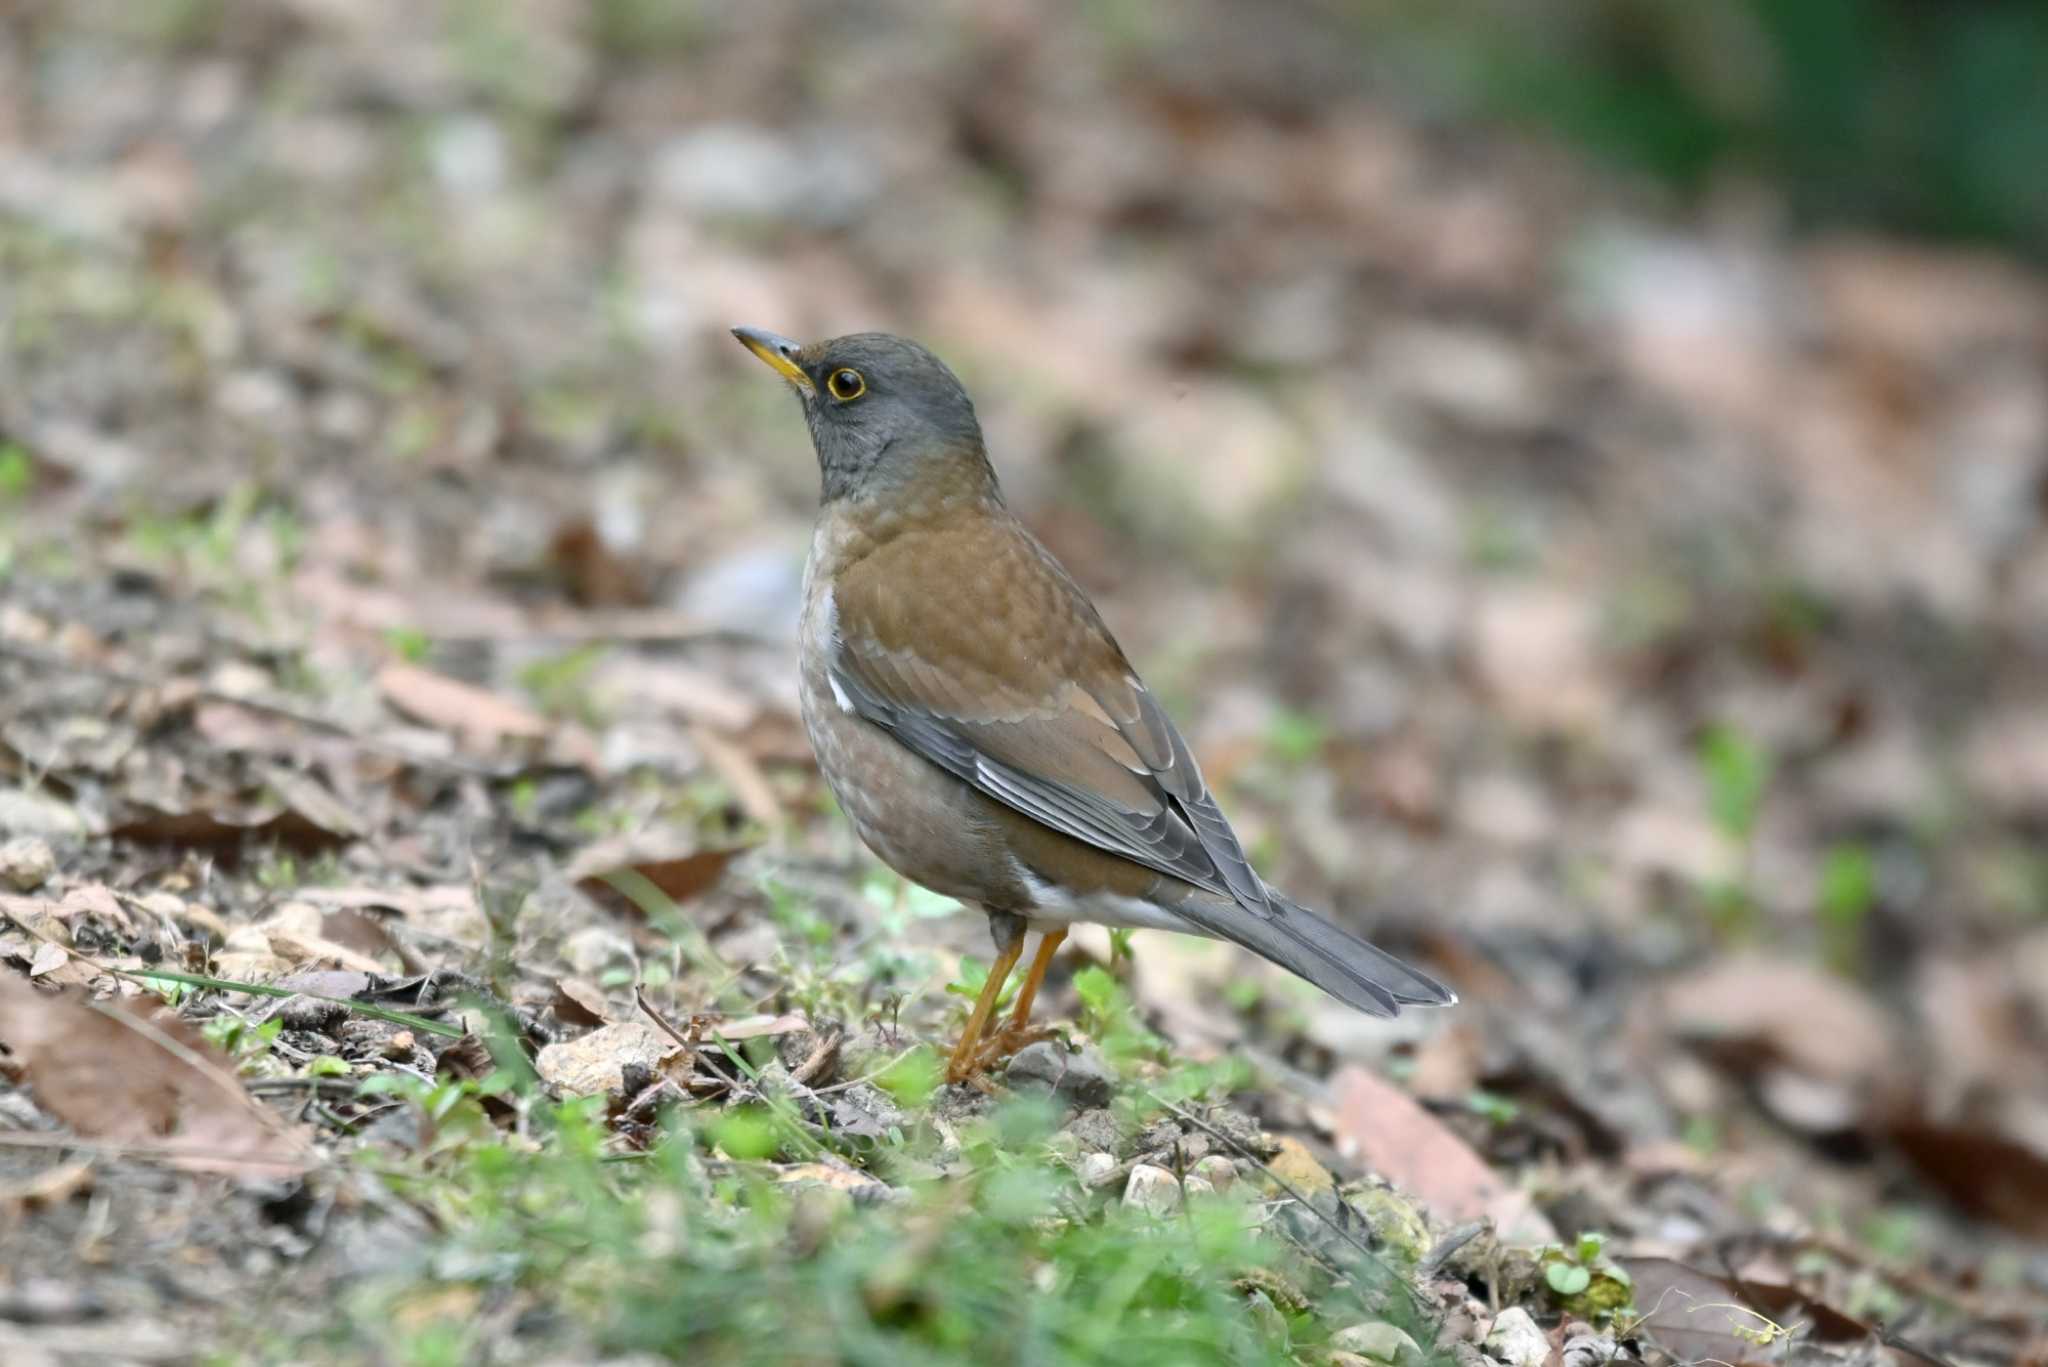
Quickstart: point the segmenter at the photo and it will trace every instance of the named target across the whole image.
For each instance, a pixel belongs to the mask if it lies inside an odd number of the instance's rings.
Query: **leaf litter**
[[[42,1268],[117,1307],[293,1356],[224,1307],[263,1304],[315,1337],[340,1285],[376,1288],[365,1354],[484,1355],[537,1333],[567,1359],[743,1342],[717,1326],[767,1302],[783,1345],[811,1345],[807,1305],[860,1304],[877,1331],[934,1332],[1030,1283],[1045,1314],[1232,1228],[1255,1230],[1204,1328],[1251,1356],[1335,1363],[1364,1348],[1439,1350],[1464,1360],[1538,1342],[1543,1360],[2039,1361],[2044,958],[2038,631],[2048,586],[2039,486],[2047,290],[2027,267],[1892,240],[1810,241],[1712,217],[1644,219],[1627,195],[1491,133],[1446,134],[1361,90],[1313,16],[1270,16],[1253,42],[1203,5],[1180,37],[960,19],[928,71],[847,86],[858,116],[734,124],[764,85],[807,89],[819,63],[897,62],[880,24],[844,32],[772,3],[758,48],[721,21],[670,49],[618,6],[587,28],[546,5],[505,31],[324,12],[155,40],[83,6],[32,26],[55,71],[122,58],[183,102],[140,160],[104,82],[14,82],[36,108],[0,171],[0,307],[12,321],[0,413],[0,536],[0,827],[11,855],[0,942],[0,1142],[0,1196]],[[1043,1004],[1062,1032],[1006,1081],[1022,1109],[938,1088],[935,1067],[986,938],[877,873],[824,803],[796,722],[788,644],[815,475],[786,414],[721,334],[732,320],[822,331],[876,323],[942,341],[978,396],[1012,500],[1089,588],[1180,719],[1276,881],[1459,981],[1455,1021],[1363,1022],[1211,948],[1078,935]],[[193,1201],[147,1185],[197,1137],[237,1176],[304,1168],[300,1199]],[[1165,1279],[1134,1290],[1139,1317],[1066,1326],[1068,1350],[1167,1320],[1216,1287]],[[717,1242],[787,1198],[772,1252]],[[164,1293],[165,1228],[202,1297]],[[855,128],[889,155],[817,158]],[[4,30],[0,71],[40,63]]]

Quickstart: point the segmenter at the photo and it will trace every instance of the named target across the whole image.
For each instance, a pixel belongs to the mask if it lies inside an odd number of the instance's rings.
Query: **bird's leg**
[[[979,1047],[983,1032],[999,998],[1004,983],[1020,957],[1024,935],[1024,923],[1021,918],[1007,915],[991,916],[992,930],[998,937],[999,952],[988,973],[985,983],[949,1061],[946,1074],[948,1082],[959,1083],[973,1075],[982,1065]]]
[[[1034,1031],[1028,1023],[1035,997],[1056,952],[1068,934],[1067,928],[1059,928],[1043,933],[1033,961],[1016,997],[1009,1019],[984,1048],[980,1061],[984,1066],[1010,1054],[1050,1032],[1044,1030]]]

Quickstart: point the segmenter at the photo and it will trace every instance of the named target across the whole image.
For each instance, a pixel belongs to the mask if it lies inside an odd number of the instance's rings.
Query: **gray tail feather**
[[[1227,906],[1205,905],[1205,899],[1190,898],[1173,909],[1217,937],[1231,941],[1275,963],[1356,1009],[1378,1017],[1395,1017],[1402,1006],[1442,1006],[1456,1003],[1456,994],[1437,981],[1276,892],[1270,892],[1275,913],[1264,917],[1233,902]]]

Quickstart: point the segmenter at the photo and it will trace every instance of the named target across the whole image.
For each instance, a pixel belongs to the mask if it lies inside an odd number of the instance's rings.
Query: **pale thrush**
[[[823,499],[807,563],[800,630],[802,716],[824,777],[863,842],[904,878],[986,910],[999,953],[948,1067],[956,1082],[1026,1036],[1033,995],[1071,922],[1170,930],[1225,939],[1260,955],[1373,1016],[1456,1001],[1449,989],[1270,888],[1252,867],[1180,734],[1145,687],[1084,592],[1004,503],[970,398],[954,374],[922,345],[881,333],[854,334],[806,346],[754,328],[734,328],[735,337],[797,390],[822,471]],[[987,1050],[981,1038],[1028,929],[1043,935],[1006,1027]]]

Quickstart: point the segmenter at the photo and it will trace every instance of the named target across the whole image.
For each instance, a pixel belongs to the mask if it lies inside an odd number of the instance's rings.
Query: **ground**
[[[25,6],[0,20],[0,1243],[0,1356],[13,1362],[1506,1362],[2044,1362],[2048,1345],[2048,279],[1996,254],[1791,226],[1756,184],[1678,207],[1515,131],[1437,119],[1360,81],[1356,31],[1312,7],[1192,6],[1174,27],[1114,4],[1052,26],[1023,8],[354,3]],[[1060,1031],[982,1089],[938,1086],[937,1067],[991,956],[984,923],[880,870],[830,806],[794,717],[794,608],[817,477],[793,402],[725,333],[742,322],[806,338],[875,326],[925,339],[963,373],[1012,503],[1071,568],[1184,729],[1266,876],[1457,986],[1459,1007],[1373,1022],[1222,945],[1077,934],[1040,1005]]]

